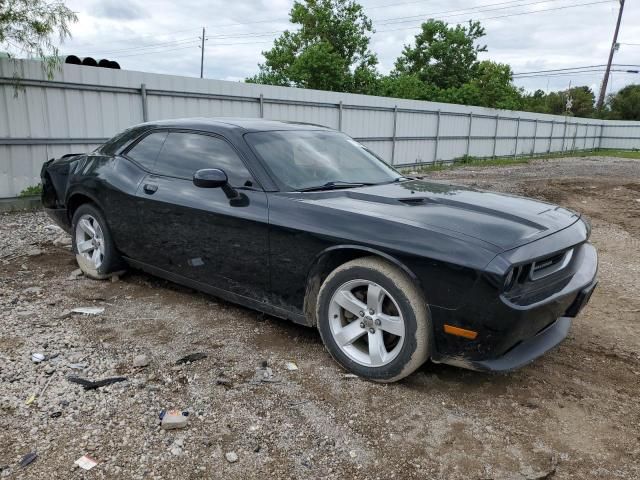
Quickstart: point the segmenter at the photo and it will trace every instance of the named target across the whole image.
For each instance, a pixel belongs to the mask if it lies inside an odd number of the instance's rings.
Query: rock
[[[147,356],[143,354],[144,355],[139,355],[134,358],[133,361],[133,366],[137,368],[142,368],[148,366],[150,362],[148,357]]]
[[[41,353],[33,353],[31,356],[31,360],[35,363],[40,363],[44,361],[46,357]]]
[[[238,456],[235,452],[231,451],[232,452],[227,452],[225,455],[226,460],[230,463],[234,463],[238,461]]]
[[[23,293],[28,294],[38,294],[42,292],[42,288],[41,287],[33,286],[35,287],[30,287],[23,290]]]
[[[176,445],[173,445],[170,450],[170,452],[172,455],[179,456],[182,454],[182,448]]]
[[[72,271],[68,277],[69,280],[75,280],[82,276],[83,274],[82,270],[78,268],[77,270]]]
[[[62,235],[53,240],[53,245],[58,246],[71,246],[72,242],[72,240],[70,236],[66,235]]]
[[[33,248],[26,251],[26,255],[32,257],[42,255],[43,251],[37,248]]]

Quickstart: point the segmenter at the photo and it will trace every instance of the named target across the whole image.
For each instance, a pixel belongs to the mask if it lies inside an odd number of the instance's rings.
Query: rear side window
[[[197,170],[209,168],[219,168],[226,172],[231,186],[251,186],[253,182],[252,177],[242,161],[229,144],[220,138],[202,134],[175,132],[170,132],[165,141],[154,169],[155,172],[164,175],[190,179]]]
[[[167,131],[150,133],[137,143],[127,152],[127,156],[149,170],[153,170],[159,153],[167,136]]]
[[[130,141],[134,139],[144,132],[145,128],[143,127],[134,127],[126,130],[120,133],[113,137],[96,150],[99,153],[105,155],[112,155],[122,147]]]

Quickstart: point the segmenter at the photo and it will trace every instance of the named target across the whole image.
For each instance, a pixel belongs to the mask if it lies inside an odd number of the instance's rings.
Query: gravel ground
[[[66,237],[42,212],[0,215],[0,476],[14,478],[384,478],[489,479],[640,478],[640,336],[637,331],[640,308],[640,161],[607,158],[582,158],[545,161],[500,168],[467,168],[434,173],[431,177],[554,201],[589,215],[594,226],[592,239],[600,254],[600,285],[586,310],[577,319],[568,338],[560,347],[517,373],[488,375],[430,363],[398,384],[380,385],[345,375],[324,350],[318,332],[248,310],[133,271],[116,281],[94,281],[71,274],[77,268]],[[189,411],[187,428],[166,431],[159,426],[158,413],[165,408]],[[67,379],[73,375],[92,380],[123,376],[127,380],[89,391]],[[83,470],[73,462],[87,453],[99,463],[91,471]],[[188,353],[207,353],[204,359],[180,365],[175,362]],[[105,312],[94,315],[70,313],[76,307],[103,307]],[[21,458],[32,451],[38,455],[32,463],[21,468]],[[43,353],[45,361],[33,363],[32,353]],[[288,370],[285,363],[292,361],[300,369]]]

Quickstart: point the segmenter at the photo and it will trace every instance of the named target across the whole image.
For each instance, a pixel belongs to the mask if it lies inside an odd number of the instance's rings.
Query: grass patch
[[[409,166],[400,167],[399,170],[403,173],[407,174],[410,172],[425,173],[444,170],[474,166],[479,167],[504,166],[523,164],[529,164],[532,160],[547,159],[556,159],[574,157],[581,157],[604,156],[634,159],[640,159],[640,150],[599,150],[597,151],[585,151],[545,154],[531,157],[514,157],[484,158],[474,157],[466,155],[449,162],[440,161],[425,165]]]
[[[34,185],[27,187],[20,192],[19,196],[21,197],[32,196],[36,196],[41,195],[42,191],[42,185],[40,184],[36,184],[38,185]]]

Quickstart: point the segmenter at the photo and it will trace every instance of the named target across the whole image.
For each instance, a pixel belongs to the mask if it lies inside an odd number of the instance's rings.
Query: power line
[[[515,16],[522,16],[540,13],[584,6],[588,6],[600,4],[609,3],[616,0],[602,0],[600,1],[577,4],[565,6],[526,12],[521,12],[490,17],[479,18],[475,20],[481,21],[494,19],[505,18]],[[382,30],[378,30],[374,33],[382,33],[384,32],[395,31],[417,29],[421,28],[421,24],[416,26]],[[446,17],[438,17],[441,18],[448,18]]]
[[[407,23],[416,19],[424,18],[426,16],[434,16],[448,14],[447,17],[466,15],[472,13],[481,13],[508,9],[553,2],[559,0],[540,0],[530,3],[522,4],[520,2],[527,0],[513,0],[511,1],[480,5],[475,7],[471,7],[463,9],[450,10],[438,12],[426,13],[403,17],[395,17],[387,19],[372,20],[378,24],[383,25],[399,23]],[[500,6],[501,5],[513,4],[514,3],[520,3],[515,5],[502,6],[498,8],[493,8],[489,9],[484,7]]]
[[[601,64],[599,65],[591,65],[576,67],[569,67],[553,69],[514,73],[513,76],[525,75],[541,73],[548,73],[565,71],[574,70],[580,70],[594,68],[601,68],[606,67],[606,64]],[[612,64],[612,66],[617,67],[640,67],[640,65],[632,64]]]

